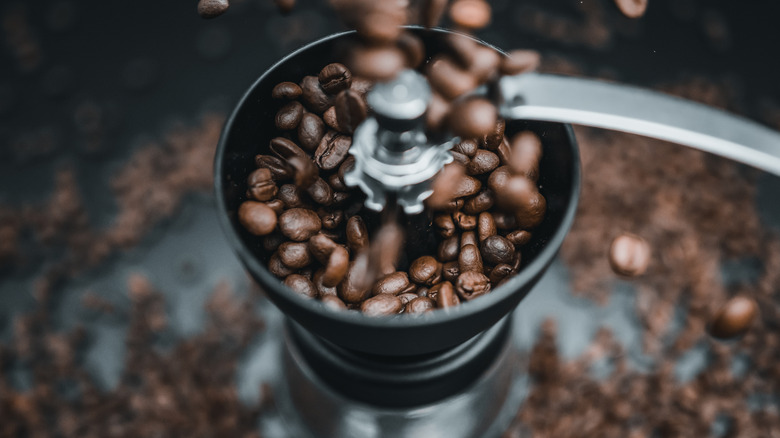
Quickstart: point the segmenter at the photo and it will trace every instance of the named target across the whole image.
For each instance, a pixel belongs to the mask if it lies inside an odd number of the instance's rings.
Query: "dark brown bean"
[[[322,286],[329,287],[333,287],[338,285],[343,280],[347,273],[349,266],[349,254],[345,247],[339,245],[335,247],[328,257],[328,262],[321,278]]]
[[[526,72],[536,70],[540,63],[541,56],[538,52],[530,50],[514,50],[509,52],[507,57],[503,57],[499,70],[502,75],[515,75]]]
[[[455,282],[460,274],[459,261],[452,261],[442,264],[442,276],[443,280],[451,282]]]
[[[415,314],[419,314],[428,312],[433,310],[436,306],[433,300],[429,298],[425,297],[416,297],[405,304],[404,313]]]
[[[461,28],[472,30],[482,29],[490,23],[492,11],[490,6],[485,0],[456,0],[451,5],[449,11],[450,18],[455,25]]]
[[[517,224],[515,216],[512,214],[496,211],[493,214],[494,221],[498,229],[504,230],[508,230],[517,228]]]
[[[429,293],[429,295],[435,295],[430,298],[435,300],[438,308],[445,309],[457,306],[460,302],[453,286],[449,281],[445,281],[436,285]]]
[[[288,165],[293,169],[295,185],[302,189],[307,189],[316,182],[319,176],[319,172],[317,166],[308,157],[292,156],[287,161]]]
[[[338,171],[338,175],[343,184],[344,181],[344,175],[354,169],[355,159],[353,155],[348,155],[339,167]]]
[[[346,191],[350,189],[345,185],[343,181],[338,175],[338,173],[332,173],[328,178],[328,183],[334,191]]]
[[[301,147],[307,151],[312,152],[316,149],[325,133],[325,125],[320,117],[312,113],[304,113],[298,126],[298,140]]]
[[[399,225],[394,220],[383,224],[375,235],[369,247],[370,272],[376,275],[376,277],[389,274],[396,271],[397,264],[404,244],[404,234]]]
[[[326,134],[321,141],[315,152],[315,163],[321,168],[327,170],[332,170],[336,168],[341,164],[348,154],[352,142],[351,137],[338,134],[332,135]]]
[[[434,226],[438,229],[440,236],[445,239],[453,236],[456,231],[455,224],[450,214],[438,214],[434,217],[433,222]]]
[[[349,90],[344,90],[337,97],[334,105],[336,113],[336,120],[339,131],[350,134],[354,133],[355,129],[366,119],[368,112],[368,107],[362,96],[356,92]]]
[[[306,189],[307,192],[313,201],[314,200],[318,204],[327,206],[333,204],[333,191],[329,184],[324,180],[322,178],[318,177],[314,183]]]
[[[331,253],[339,245],[331,239],[319,232],[311,237],[308,242],[308,248],[311,254],[322,264],[327,264]]]
[[[399,313],[403,310],[404,306],[401,300],[396,296],[388,294],[380,294],[368,299],[361,304],[360,308],[363,313],[368,316],[382,316],[391,315]]]
[[[401,69],[403,69],[406,63],[406,56],[399,48],[393,45],[374,46],[364,45],[358,45],[351,48],[348,64],[354,75],[360,76],[371,80],[384,81],[394,78]]]
[[[277,194],[278,189],[272,178],[272,174],[270,170],[265,168],[258,168],[249,175],[247,183],[248,188],[247,192],[247,196],[259,201],[267,201],[273,198]]]
[[[383,277],[375,283],[372,289],[372,294],[375,295],[385,293],[396,295],[407,292],[410,287],[414,287],[409,280],[408,274],[406,272],[398,271]]]
[[[503,187],[495,187],[491,186],[491,188],[496,194],[496,204],[505,211],[510,212],[517,212],[529,208],[534,197],[538,192],[534,183],[524,176],[514,175],[505,179]]]
[[[455,162],[458,163],[464,167],[468,165],[470,161],[469,157],[464,154],[460,153],[456,151],[451,151],[451,154]]]
[[[511,263],[514,256],[514,246],[510,241],[503,237],[498,235],[492,235],[483,240],[481,247],[481,252],[482,256],[487,263],[494,265]]]
[[[483,263],[481,255],[476,245],[470,244],[461,247],[461,251],[458,258],[459,271],[462,273],[470,271],[475,271],[482,272],[483,268]]]
[[[513,172],[527,177],[533,181],[537,181],[539,176],[539,165],[542,154],[542,143],[537,135],[529,131],[525,131],[517,134],[512,138],[511,147],[511,158],[509,164]]]
[[[267,235],[263,236],[262,241],[263,249],[268,253],[272,253],[276,251],[281,244],[288,240],[279,233],[275,231]]]
[[[326,229],[331,230],[338,228],[341,225],[345,218],[343,210],[333,210],[320,208],[318,211],[318,215],[320,218],[322,223],[322,227]]]
[[[486,149],[494,151],[500,146],[504,139],[505,129],[506,125],[504,119],[499,119],[490,133],[482,137],[481,143]]]
[[[471,177],[467,175],[462,175],[455,185],[454,193],[452,198],[461,198],[471,196],[477,193],[481,188],[481,183],[478,179]]]
[[[279,189],[277,195],[278,199],[282,201],[287,208],[296,208],[304,206],[304,202],[302,199],[302,192],[300,188],[292,184],[283,184]]]
[[[489,237],[497,234],[497,228],[492,214],[488,212],[481,212],[478,217],[478,226],[477,228],[479,241],[482,242]]]
[[[480,148],[475,155],[470,161],[466,167],[466,170],[469,175],[480,175],[491,171],[497,168],[499,164],[499,157],[494,153]]]
[[[328,95],[322,88],[317,77],[315,76],[305,76],[300,83],[300,87],[302,90],[302,99],[304,104],[309,110],[319,114],[322,114],[326,109],[332,105],[332,96]]]
[[[197,11],[199,15],[203,18],[207,19],[211,19],[221,15],[226,12],[229,8],[229,2],[226,0],[199,0],[197,7]]]
[[[471,231],[476,229],[477,225],[477,217],[472,215],[468,215],[460,211],[459,211],[452,214],[453,220],[459,229],[466,231]]]
[[[307,298],[315,298],[319,295],[313,282],[302,275],[296,274],[291,274],[284,279],[284,284],[295,292]]]
[[[327,287],[322,284],[322,278],[326,269],[324,268],[316,270],[312,277],[312,281],[316,288],[319,295],[321,299],[326,296],[337,296],[337,291],[336,287]]]
[[[420,5],[421,21],[422,25],[429,28],[437,26],[446,10],[448,4],[448,0],[423,0]]]
[[[489,278],[491,284],[497,284],[499,283],[513,273],[514,271],[512,266],[508,264],[498,264],[490,271]]]
[[[397,45],[406,57],[407,67],[414,69],[420,66],[425,59],[425,46],[421,39],[415,35],[409,32],[402,32],[396,42]]]
[[[432,87],[446,99],[452,100],[474,89],[477,85],[477,81],[475,77],[467,71],[462,69],[455,64],[451,58],[441,55],[436,57],[427,65],[426,70],[428,79]],[[480,133],[472,137],[479,137]]]
[[[430,256],[422,256],[412,262],[409,269],[409,276],[411,280],[418,284],[429,286],[431,286],[439,282],[441,278],[441,264],[434,258]]]
[[[516,246],[522,246],[528,243],[532,237],[532,233],[528,231],[524,230],[516,230],[507,234],[506,238]]]
[[[286,266],[281,260],[278,253],[274,253],[269,260],[268,264],[268,268],[270,272],[274,275],[279,278],[285,278],[291,274],[295,273],[294,270]]]
[[[477,194],[466,199],[464,203],[463,210],[464,213],[472,215],[477,215],[490,209],[494,203],[494,196],[492,191],[488,189],[483,189]]]
[[[323,113],[322,118],[323,121],[326,126],[331,129],[331,136],[335,135],[336,131],[340,131],[339,125],[338,123],[336,110],[335,106],[331,106]],[[329,135],[326,132],[325,136]]]
[[[319,73],[318,78],[320,85],[325,92],[329,94],[335,95],[342,91],[347,89],[351,86],[352,78],[352,74],[347,67],[339,63],[332,63],[324,67]]]
[[[452,150],[456,152],[459,152],[471,158],[477,153],[478,148],[478,144],[476,140],[472,139],[465,139],[460,141],[457,145],[454,146]]]
[[[338,284],[337,289],[338,295],[345,303],[360,303],[370,296],[370,289],[371,283],[366,281],[365,277],[368,267],[368,258],[358,256],[354,261],[350,262],[346,275],[342,281]]]
[[[321,229],[321,222],[319,216],[312,210],[301,208],[293,208],[286,211],[280,216],[278,221],[281,233],[290,239],[299,242],[307,240],[315,234]]]
[[[498,76],[498,70],[502,57],[495,49],[478,44],[476,44],[472,52],[472,61],[468,69],[477,79],[480,82],[485,82],[493,79]]]
[[[348,245],[351,251],[358,253],[368,249],[369,245],[369,240],[367,228],[363,219],[359,216],[353,216],[348,219],[346,226],[346,237]]]
[[[546,213],[546,200],[544,196],[536,190],[531,196],[531,198],[528,203],[521,208],[516,214],[516,219],[518,227],[526,229],[532,229],[542,223]]]
[[[413,300],[419,298],[416,294],[417,293],[405,292],[407,293],[402,293],[397,295],[397,296],[401,301],[404,306]]]
[[[419,286],[416,291],[417,295],[420,297],[427,297],[428,295],[429,290],[427,287]]]
[[[742,335],[747,332],[758,314],[758,307],[754,299],[750,297],[742,295],[738,295],[727,301],[716,313],[708,328],[709,334],[717,338],[726,339],[736,337]]]
[[[312,254],[309,252],[307,243],[301,242],[285,242],[280,245],[277,252],[281,261],[287,266],[294,269],[301,269],[309,265],[312,261]]]
[[[614,239],[610,247],[609,254],[609,262],[614,272],[620,275],[631,276],[637,276],[646,272],[651,260],[651,254],[650,247],[647,241],[641,237],[630,233],[623,233]]]
[[[448,262],[456,260],[460,251],[459,236],[454,235],[441,241],[440,245],[439,243],[437,254],[439,261],[444,262]]]
[[[341,299],[334,295],[325,295],[320,298],[321,303],[327,308],[332,310],[337,311],[347,310],[347,307]]]
[[[479,271],[472,271],[462,272],[457,281],[456,286],[456,291],[461,298],[467,300],[471,300],[489,292],[491,288],[491,284],[487,276],[484,275],[481,270]]]
[[[252,201],[246,201],[241,204],[238,213],[239,222],[252,234],[260,236],[266,235],[272,232],[275,228],[277,224],[277,216],[274,211],[263,203]]]
[[[340,205],[344,203],[348,200],[352,199],[352,194],[348,192],[334,192],[333,195],[333,200],[331,205]]]
[[[302,92],[300,86],[294,83],[290,82],[281,82],[274,87],[270,96],[274,99],[285,99],[292,100],[296,99],[301,96]]]
[[[255,163],[258,168],[265,168],[271,171],[272,177],[275,181],[283,181],[289,179],[293,176],[293,170],[283,161],[277,157],[269,155],[256,155],[255,159]]]
[[[481,97],[470,97],[454,103],[449,116],[449,125],[454,134],[466,138],[479,138],[491,133],[495,127],[497,120],[497,111],[493,103],[486,99]]]
[[[434,92],[431,97],[425,117],[426,118],[425,122],[426,128],[432,131],[439,131],[442,127],[449,113],[451,105],[448,100],[447,100],[438,93]]]
[[[478,246],[478,240],[476,235],[475,232],[471,231],[466,231],[468,232],[463,232],[460,237],[461,239],[460,245],[462,249],[465,245],[473,245]]]
[[[290,140],[283,137],[276,137],[270,141],[270,150],[282,159],[288,159],[294,156],[298,156],[302,158],[309,158],[307,153],[300,148],[300,147]]]
[[[284,202],[278,199],[274,199],[265,203],[268,207],[272,209],[277,215],[281,214],[284,210]]]
[[[397,40],[403,29],[401,26],[405,25],[406,17],[404,11],[394,7],[393,3],[389,2],[382,2],[383,8],[366,11],[354,24],[358,35],[364,40],[372,44],[389,44]],[[400,4],[396,2],[395,5]]]
[[[292,130],[297,128],[304,114],[304,109],[302,104],[296,101],[292,101],[283,106],[277,113],[275,119],[275,124],[278,129],[283,130]]]

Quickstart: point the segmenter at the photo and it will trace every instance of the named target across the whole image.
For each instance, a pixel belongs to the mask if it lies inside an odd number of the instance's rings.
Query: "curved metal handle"
[[[497,89],[500,113],[504,118],[562,122],[626,132],[668,141],[695,148],[735,160],[780,176],[780,134],[753,121],[701,104],[645,89],[590,79],[533,73],[501,78]]]

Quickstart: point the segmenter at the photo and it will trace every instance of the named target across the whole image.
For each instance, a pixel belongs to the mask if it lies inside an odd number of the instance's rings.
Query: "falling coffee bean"
[[[246,201],[241,204],[238,213],[239,222],[252,234],[260,236],[266,235],[272,232],[275,228],[277,224],[277,217],[275,212],[271,208],[260,202],[250,201]]]
[[[356,92],[349,90],[344,90],[337,97],[334,104],[336,115],[336,122],[339,131],[350,134],[354,133],[355,129],[366,119],[368,112],[368,108],[366,103],[363,98]]]
[[[490,23],[492,11],[490,6],[485,0],[455,0],[450,7],[449,15],[451,19],[456,26],[470,30],[476,30],[484,28]]]
[[[481,97],[471,97],[466,99],[459,101],[454,104],[449,116],[449,125],[455,135],[467,138],[478,138],[489,134],[494,130],[497,120],[497,110],[493,103],[486,99]]]
[[[642,237],[629,233],[623,233],[614,239],[610,247],[609,254],[609,262],[614,272],[620,275],[631,276],[637,276],[643,274],[647,269],[650,263],[650,257],[651,253],[649,244]]]
[[[758,306],[753,298],[742,295],[731,298],[717,312],[709,327],[709,333],[714,337],[722,339],[727,339],[736,337],[744,334],[749,330],[758,313]]]

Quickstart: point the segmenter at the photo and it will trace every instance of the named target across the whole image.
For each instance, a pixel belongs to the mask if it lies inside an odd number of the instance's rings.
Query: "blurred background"
[[[270,386],[276,376],[279,315],[252,284],[221,235],[212,193],[212,158],[224,120],[241,95],[262,72],[290,51],[331,33],[345,30],[325,1],[299,0],[290,14],[282,14],[271,0],[233,0],[227,14],[209,21],[198,17],[195,2],[124,2],[55,0],[33,2],[3,1],[0,7],[0,342],[0,436],[286,436],[275,414]],[[517,310],[516,340],[531,362],[531,383],[527,400],[507,436],[731,436],[778,436],[780,380],[777,294],[780,290],[780,179],[706,154],[631,136],[578,129],[585,177],[579,215],[557,263]],[[779,7],[768,2],[734,2],[722,0],[650,0],[645,16],[630,20],[610,0],[492,1],[493,22],[476,35],[502,49],[534,49],[542,53],[541,71],[596,77],[654,88],[727,109],[780,130],[780,60],[774,47]],[[731,295],[750,295],[761,307],[749,333],[738,341],[713,341],[706,333],[707,320]],[[606,258],[611,239],[624,230],[649,240],[654,258],[647,275],[631,281],[613,275]]]

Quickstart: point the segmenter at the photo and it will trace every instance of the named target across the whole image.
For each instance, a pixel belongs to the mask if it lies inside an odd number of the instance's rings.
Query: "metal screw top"
[[[423,201],[431,195],[430,184],[442,167],[453,160],[451,153],[452,141],[439,145],[429,145],[424,130],[424,118],[431,96],[430,88],[424,76],[411,70],[403,70],[393,81],[377,84],[367,96],[367,101],[373,112],[355,131],[351,153],[356,159],[354,170],[344,175],[345,183],[349,186],[359,186],[367,196],[365,205],[372,210],[381,211],[387,203],[388,195],[392,195],[407,214],[417,214],[424,210]]]

